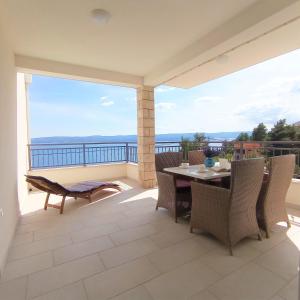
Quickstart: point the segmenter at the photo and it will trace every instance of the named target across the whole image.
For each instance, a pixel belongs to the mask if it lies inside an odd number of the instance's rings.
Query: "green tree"
[[[252,134],[252,140],[257,141],[262,141],[266,140],[267,136],[268,133],[267,128],[264,124],[265,123],[259,123],[258,126],[253,129]]]
[[[268,139],[272,141],[283,141],[296,140],[297,138],[297,133],[296,128],[294,125],[290,125],[286,123],[286,119],[282,119],[277,122],[268,134]]]
[[[206,141],[206,138],[204,133],[195,133],[194,136],[194,141],[195,143],[200,144]]]
[[[183,160],[186,162],[188,162],[188,153],[193,147],[193,142],[192,142],[187,138],[181,137],[181,141],[180,144],[183,154]]]
[[[246,132],[241,132],[236,139],[238,141],[249,141],[250,139],[250,137],[248,133]]]

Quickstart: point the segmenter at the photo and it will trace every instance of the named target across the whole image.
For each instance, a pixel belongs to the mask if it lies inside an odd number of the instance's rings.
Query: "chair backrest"
[[[253,159],[250,159],[235,161],[232,162],[231,167],[231,191],[230,214],[232,216],[243,215],[242,211],[243,212],[250,211],[254,215],[250,217],[256,218],[256,205],[261,187],[264,173],[264,158],[257,158]]]
[[[188,151],[188,156],[189,164],[192,165],[196,165],[203,164],[206,157],[205,156],[203,151],[199,150]]]
[[[25,175],[26,177],[26,181],[38,189],[44,191],[48,193],[63,195],[68,194],[68,190],[61,185],[55,182],[53,182],[44,177],[41,176]]]
[[[267,182],[267,186],[265,198],[264,203],[265,208],[271,208],[275,209],[279,205],[285,205],[285,200],[288,189],[291,183],[292,178],[294,173],[296,156],[293,154],[285,155],[273,157],[269,159],[270,163],[269,176]]]
[[[172,167],[177,167],[182,163],[183,157],[183,153],[181,152],[162,152],[164,153],[159,153],[155,154],[155,160],[156,172],[163,172],[164,167],[165,168]]]

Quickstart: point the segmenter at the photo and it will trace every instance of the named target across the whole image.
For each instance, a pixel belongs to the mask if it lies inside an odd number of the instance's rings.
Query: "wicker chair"
[[[203,164],[206,157],[205,156],[203,152],[203,151],[198,150],[188,151],[188,156],[189,164],[192,165],[196,165]]]
[[[161,153],[155,155],[156,174],[157,178],[158,188],[158,199],[156,207],[156,211],[160,207],[168,209],[172,217],[174,217],[176,223],[178,217],[190,210],[191,202],[190,181],[185,180],[181,178],[176,178],[175,176],[168,174],[164,172],[164,168],[171,167],[176,167],[180,165],[182,161],[183,156],[182,152],[167,152]]]
[[[258,223],[261,228],[266,231],[266,237],[269,238],[270,234],[270,228],[278,222],[282,221],[286,222],[288,227],[290,227],[290,222],[286,211],[285,202],[286,195],[292,179],[294,173],[295,163],[295,155],[291,154],[292,155],[286,155],[274,157],[270,158],[270,170],[269,174],[265,179],[262,186],[257,205],[257,215]]]
[[[191,224],[191,232],[195,229],[199,229],[210,233],[229,247],[230,254],[233,255],[232,247],[242,239],[248,236],[257,234],[260,240],[261,236],[256,217],[256,204],[262,183],[264,170],[264,159],[260,158],[232,162],[231,168],[232,172],[230,189],[222,188],[196,182],[192,182],[192,201]]]

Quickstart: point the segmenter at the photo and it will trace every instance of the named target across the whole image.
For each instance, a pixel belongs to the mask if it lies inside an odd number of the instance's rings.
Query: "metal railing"
[[[81,143],[59,144],[28,144],[29,165],[30,169],[49,168],[84,165],[123,162],[130,162],[137,163],[137,144],[128,142],[121,143]],[[196,149],[201,150],[209,148],[215,151],[221,156],[227,157],[230,159],[240,159],[263,156],[267,159],[270,157],[292,153],[296,155],[296,173],[300,175],[300,141],[269,141],[257,142],[215,141],[202,142],[201,144],[191,143],[184,148],[179,142],[167,142],[157,142],[155,146],[155,153],[168,152],[176,152],[181,151],[186,152],[186,158],[188,151]]]
[[[98,164],[124,162],[137,162],[137,146],[134,144],[132,145],[126,142],[124,143],[81,143],[59,144],[28,144],[28,153],[30,169],[49,168],[54,168],[58,167],[71,166]]]

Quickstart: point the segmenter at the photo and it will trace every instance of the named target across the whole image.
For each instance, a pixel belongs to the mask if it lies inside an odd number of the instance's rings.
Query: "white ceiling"
[[[169,79],[175,74],[156,80],[151,79],[156,73],[159,79],[163,72],[167,74],[170,70],[162,68],[172,58],[176,62],[177,56],[184,57],[182,53],[192,45],[200,41],[225,24],[241,15],[246,16],[245,21],[247,25],[247,11],[257,6],[256,10],[262,10],[267,16],[269,12],[268,7],[273,6],[279,9],[292,3],[297,0],[134,0],[0,0],[0,11],[2,22],[11,39],[16,54],[53,61],[60,62],[141,76],[149,79],[149,84],[156,85]],[[113,16],[109,23],[104,26],[100,26],[94,23],[90,16],[90,11],[96,8],[106,9]],[[257,5],[264,2],[263,10]],[[182,85],[178,81],[176,85]],[[252,9],[252,14],[256,12]]]
[[[143,76],[168,58],[216,27],[220,25],[252,4],[255,0],[131,0],[48,0],[5,0],[7,18],[10,23],[10,31],[16,53],[24,55],[122,72]],[[113,18],[104,26],[97,26],[90,17],[90,11],[95,8],[102,8],[110,12]]]

